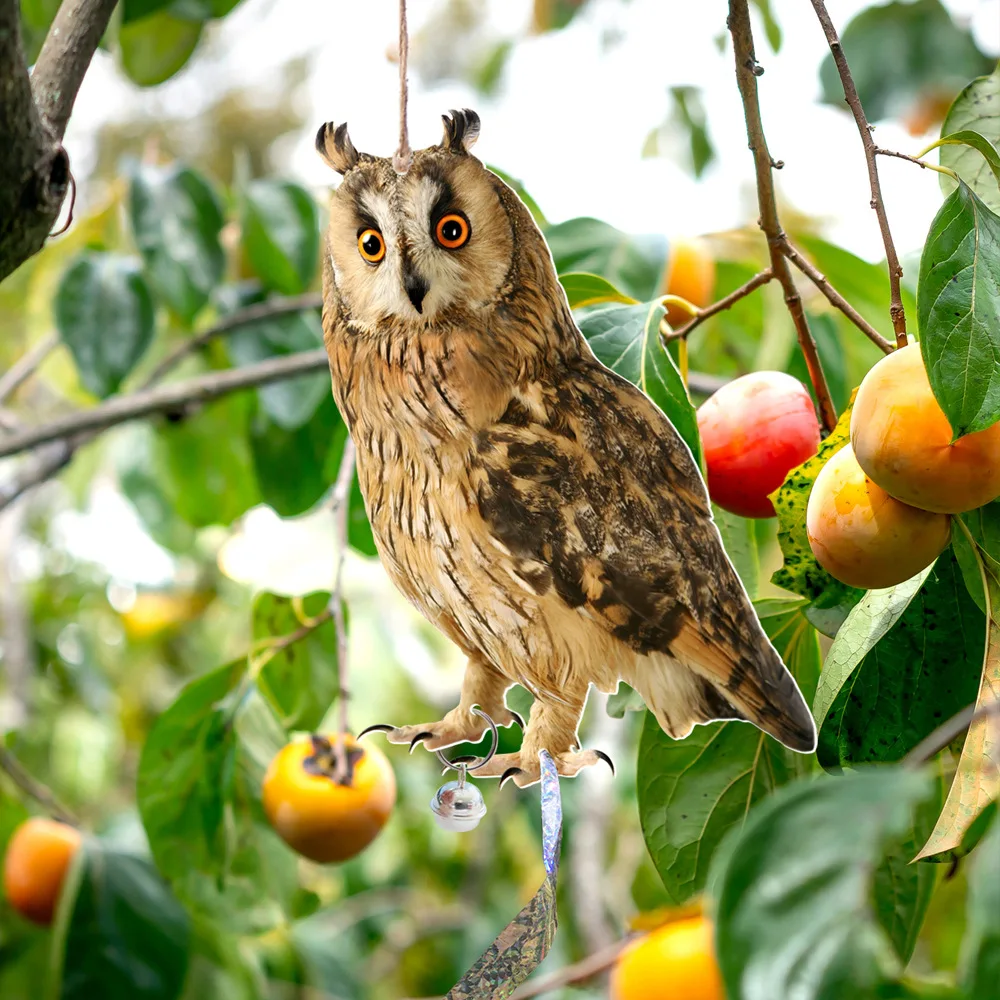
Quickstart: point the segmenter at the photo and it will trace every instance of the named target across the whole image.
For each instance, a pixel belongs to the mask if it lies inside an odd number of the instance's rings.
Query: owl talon
[[[430,739],[435,735],[431,732],[427,731],[423,731],[415,735],[411,740],[409,744],[409,752],[412,753],[417,744],[425,740]]]
[[[525,773],[521,767],[513,766],[506,769],[503,773],[500,778],[498,787],[502,788],[507,781],[517,775]]]
[[[522,731],[525,729],[525,723],[521,715],[513,711],[508,709],[509,714],[512,718],[510,723],[508,725],[516,723]]]
[[[610,769],[613,776],[616,776],[616,769],[613,761],[609,755],[602,751],[598,750],[591,751],[600,759],[606,763]]]
[[[382,732],[389,733],[393,732],[396,727],[386,724],[374,724],[365,728],[358,734],[357,739],[359,740],[368,734],[374,732]]]

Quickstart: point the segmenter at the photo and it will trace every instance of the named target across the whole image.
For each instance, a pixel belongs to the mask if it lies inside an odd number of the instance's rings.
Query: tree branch
[[[900,279],[903,272],[894,246],[882,197],[876,159],[877,150],[865,115],[838,35],[823,0],[811,0],[813,6],[827,40],[843,86],[846,101],[855,119],[864,149],[871,189],[871,207],[876,212],[888,263],[891,298],[890,305],[890,316],[895,334],[897,347],[906,346],[907,342],[905,312],[901,297]]]
[[[61,142],[77,92],[114,7],[116,0],[64,0],[53,22],[30,80],[21,40],[18,0],[0,0],[0,282],[43,246],[56,219],[70,183],[69,160]]]
[[[771,268],[766,268],[724,298],[702,309],[686,323],[676,329],[670,329],[665,320],[661,321],[660,331],[663,342],[668,343],[672,341],[686,339],[693,330],[702,323],[713,316],[732,307],[734,304],[774,278],[774,274]]]
[[[244,326],[257,322],[311,309],[322,308],[322,297],[320,293],[308,293],[298,296],[268,300],[231,313],[203,332],[185,341],[159,363],[143,383],[142,388],[149,388],[160,381],[185,358],[218,337]]]
[[[975,704],[970,704],[940,725],[912,749],[902,760],[903,766],[916,767],[924,764],[979,721],[994,715],[1000,717],[1000,699],[985,703],[977,710]]]
[[[78,821],[73,814],[60,803],[50,789],[32,776],[9,750],[0,743],[0,768],[23,793],[43,807],[53,818],[71,825],[78,825]]]
[[[821,272],[798,250],[786,240],[781,252],[800,270],[809,278],[829,301],[846,316],[881,350],[888,355],[896,346],[886,339],[858,313],[856,309],[834,289],[826,276]]]
[[[106,30],[117,0],[63,0],[50,28],[36,62],[31,77],[31,85],[36,105],[42,120],[55,140],[62,140],[78,91],[102,36]]]
[[[14,454],[53,441],[75,436],[87,431],[98,431],[149,415],[177,409],[191,403],[205,403],[239,390],[261,386],[300,375],[328,369],[329,363],[325,349],[321,349],[275,358],[253,365],[220,371],[112,399],[96,407],[66,415],[38,428],[32,428],[0,439],[0,457]]]
[[[37,369],[40,365],[59,344],[59,336],[53,333],[41,341],[17,360],[0,378],[0,404],[4,403]]]
[[[582,983],[611,967],[624,949],[629,943],[629,939],[617,941],[579,961],[538,980],[524,985],[513,994],[512,1000],[529,1000],[555,991],[563,986]]]
[[[829,432],[836,424],[837,416],[816,347],[788,261],[782,252],[787,239],[779,221],[772,171],[774,164],[767,147],[762,124],[756,79],[763,71],[756,59],[747,0],[730,0],[728,26],[733,39],[737,81],[744,109],[749,145],[754,157],[760,218],[759,223],[767,238],[772,273],[782,286],[786,305],[794,325],[817,400],[823,425]]]

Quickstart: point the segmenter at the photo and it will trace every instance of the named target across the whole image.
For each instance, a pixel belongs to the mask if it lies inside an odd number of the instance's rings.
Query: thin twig
[[[915,767],[925,763],[973,725],[992,715],[1000,716],[1000,700],[995,700],[976,709],[974,704],[968,705],[934,730],[911,750],[901,761],[904,766]]]
[[[75,436],[89,430],[104,430],[122,423],[155,414],[178,409],[192,403],[205,403],[243,389],[258,387],[300,375],[328,369],[329,363],[325,349],[320,349],[269,359],[254,365],[220,371],[111,399],[97,407],[68,414],[40,427],[28,429],[0,440],[0,457],[18,453],[48,442]]]
[[[544,977],[533,983],[527,983],[514,993],[511,1000],[529,1000],[554,991],[564,986],[585,982],[613,965],[625,947],[629,944],[629,939],[616,942],[575,963]]]
[[[339,699],[339,721],[337,737],[334,743],[336,762],[335,781],[342,782],[350,771],[344,736],[349,733],[349,711],[350,693],[348,659],[348,643],[342,596],[343,573],[348,545],[348,523],[350,491],[354,475],[356,454],[353,439],[348,435],[345,442],[331,504],[331,512],[333,517],[338,551],[334,583],[328,606],[332,613],[336,632]]]
[[[158,383],[188,355],[195,352],[213,340],[244,326],[294,313],[321,308],[323,299],[320,293],[309,293],[298,296],[268,300],[231,313],[203,332],[183,342],[160,362],[141,385],[141,389],[146,389]]]
[[[399,110],[400,114],[400,136],[399,147],[394,157],[393,164],[397,173],[406,174],[412,162],[412,151],[409,144],[407,119],[408,91],[407,69],[409,40],[408,35],[406,0],[399,0],[399,74],[400,96]]]
[[[668,343],[672,341],[686,339],[693,330],[702,323],[713,316],[732,307],[734,304],[774,278],[774,274],[771,268],[766,268],[724,298],[702,309],[684,325],[672,330],[666,323],[665,319],[661,322],[660,331],[663,342]]]
[[[0,768],[23,793],[43,807],[54,818],[74,826],[79,825],[79,821],[69,810],[62,805],[48,787],[33,777],[7,748],[0,744]]]
[[[787,241],[779,220],[772,171],[775,163],[768,150],[762,124],[756,79],[763,71],[756,60],[747,0],[730,0],[728,26],[733,39],[737,81],[744,109],[749,145],[754,157],[761,228],[767,237],[771,268],[783,289],[786,306],[792,319],[818,404],[822,423],[828,432],[836,425],[837,415],[818,353],[789,264],[781,249]]]
[[[813,6],[827,40],[843,86],[846,101],[855,119],[864,149],[871,189],[871,207],[876,212],[887,259],[891,294],[890,315],[898,347],[906,346],[907,342],[905,309],[902,302],[900,279],[903,273],[891,234],[881,192],[876,157],[876,147],[871,134],[872,129],[867,120],[840,40],[823,0],[811,0]]]
[[[821,272],[797,249],[786,240],[782,250],[785,256],[804,274],[814,283],[821,293],[873,342],[881,350],[887,354],[895,350],[895,345],[882,336],[848,301],[835,290],[826,276]]]
[[[48,356],[60,343],[58,335],[54,333],[42,340],[17,360],[0,378],[0,404],[5,402],[37,369]]]

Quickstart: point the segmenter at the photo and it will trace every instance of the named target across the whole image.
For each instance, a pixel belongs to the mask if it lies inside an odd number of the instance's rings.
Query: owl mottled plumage
[[[688,449],[667,419],[642,392],[598,363],[574,322],[542,235],[515,193],[468,152],[479,132],[479,116],[464,110],[446,117],[443,143],[416,153],[408,173],[397,175],[390,160],[356,152],[344,125],[321,127],[316,146],[344,179],[333,196],[324,266],[324,328],[336,398],[357,446],[359,478],[382,561],[399,589],[470,657],[459,706],[438,723],[391,729],[390,739],[438,748],[482,736],[482,722],[469,711],[476,703],[503,725],[516,720],[503,704],[506,689],[519,682],[536,695],[520,754],[500,755],[486,769],[497,776],[510,768],[519,785],[538,780],[537,749],[547,748],[565,776],[598,759],[597,752],[577,750],[577,730],[590,683],[611,692],[622,678],[638,690],[667,733],[680,739],[696,724],[718,718],[746,719],[798,751],[813,749],[816,729],[798,688],[767,639],[721,544],[701,478]],[[466,241],[449,249],[447,235]]]

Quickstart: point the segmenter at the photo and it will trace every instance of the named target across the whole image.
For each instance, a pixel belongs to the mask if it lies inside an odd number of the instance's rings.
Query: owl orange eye
[[[467,219],[460,213],[450,213],[443,216],[437,223],[435,227],[435,238],[439,245],[448,250],[461,248],[468,240],[471,234],[471,228]]]
[[[374,264],[378,263],[385,257],[386,247],[382,235],[375,229],[369,228],[362,231],[358,237],[358,246],[361,256],[367,261]]]

